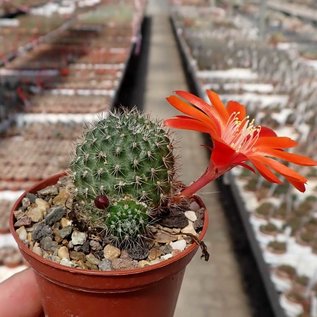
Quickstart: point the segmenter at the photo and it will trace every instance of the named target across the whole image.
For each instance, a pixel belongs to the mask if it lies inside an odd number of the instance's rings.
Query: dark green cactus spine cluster
[[[160,205],[163,199],[170,194],[173,188],[174,166],[174,157],[172,151],[172,145],[167,133],[158,122],[154,122],[141,115],[136,111],[132,111],[121,114],[110,114],[108,118],[102,119],[86,132],[83,142],[77,146],[75,159],[71,162],[71,168],[79,199],[91,202],[99,195],[106,195],[111,201],[115,201],[127,195],[140,202],[144,202],[151,208]]]
[[[119,243],[129,242],[138,238],[143,234],[146,233],[146,227],[149,222],[149,217],[147,213],[148,208],[145,203],[135,201],[135,200],[128,197],[119,200],[109,207],[107,215],[106,222],[108,234],[110,238],[114,238]]]

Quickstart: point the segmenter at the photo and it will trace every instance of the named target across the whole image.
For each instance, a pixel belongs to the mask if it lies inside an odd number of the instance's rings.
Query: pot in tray
[[[187,265],[198,249],[198,245],[194,242],[184,250],[171,258],[155,264],[135,269],[102,272],[102,271],[79,269],[65,266],[46,259],[31,251],[26,244],[21,241],[13,226],[15,221],[13,211],[17,210],[27,192],[25,192],[16,202],[11,212],[10,219],[10,229],[18,245],[21,252],[33,269],[42,295],[42,303],[46,316],[52,317],[59,316],[72,316],[89,317],[104,314],[108,317],[123,316],[129,317],[139,316],[168,317],[173,315],[185,270]],[[48,186],[56,184],[63,173],[50,177],[31,188],[28,192],[34,193]],[[205,210],[204,217],[204,224],[199,236],[200,241],[203,237],[207,229],[208,217]],[[197,198],[200,208],[204,206],[201,200]]]
[[[281,295],[280,299],[280,303],[282,307],[285,311],[287,316],[292,317],[296,317],[300,315],[304,312],[304,309],[307,305],[306,301],[301,294],[298,293],[294,291],[290,291]]]
[[[290,238],[289,241],[288,246],[289,244],[289,252],[294,253],[292,254],[299,256],[297,257],[302,257],[310,254],[311,252],[311,246],[307,245],[302,244],[304,243],[299,243],[296,237],[294,238]]]
[[[280,265],[276,267],[271,270],[271,278],[277,290],[281,292],[288,291],[290,290],[294,279],[296,275],[296,271],[294,267],[290,265],[287,265],[283,264],[285,265]]]
[[[271,223],[266,223],[268,224],[262,225],[258,228],[260,229],[256,232],[256,237],[262,247],[266,247],[267,244],[275,240],[278,234],[278,229],[275,225]]]
[[[305,275],[297,275],[294,280],[293,283],[292,288],[294,291],[299,293],[305,295],[308,289],[308,288],[310,281],[309,277]]]
[[[275,266],[280,264],[285,263],[285,256],[287,252],[287,246],[285,242],[282,242],[274,240],[274,241],[269,242],[265,249],[263,251],[263,256],[266,262],[270,264]]]

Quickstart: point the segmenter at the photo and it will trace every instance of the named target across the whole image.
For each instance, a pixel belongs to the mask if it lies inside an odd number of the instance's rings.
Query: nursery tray
[[[30,104],[25,110],[25,112],[30,113],[80,113],[84,114],[87,113],[91,113],[108,112],[110,109],[111,101],[109,96],[82,96],[54,95],[46,93],[39,95],[37,95],[30,99]],[[70,86],[65,83],[65,84],[68,88]],[[78,88],[84,88],[82,87],[75,87]]]
[[[242,198],[234,176],[230,171],[227,175],[228,177],[228,182],[234,199],[236,203],[237,209],[250,245],[252,251],[265,288],[266,292],[271,304],[272,309],[274,313],[275,317],[286,317],[285,313],[280,304],[279,299],[279,295],[276,289],[271,280],[270,275],[270,270],[268,264],[264,260],[262,251],[256,238],[251,224],[249,220],[249,214],[245,206],[245,202]]]
[[[41,124],[37,123],[26,127],[16,128],[9,128],[6,133],[0,139],[0,171],[0,190],[11,190],[15,191],[24,189],[30,185],[51,175],[65,169],[69,166],[70,155],[74,149],[74,140],[81,136],[82,125],[74,124]]]

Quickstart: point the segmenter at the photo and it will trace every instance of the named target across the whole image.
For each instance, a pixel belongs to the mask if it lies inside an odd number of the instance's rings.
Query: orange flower
[[[164,121],[166,126],[175,128],[193,130],[209,134],[213,142],[213,146],[209,165],[204,174],[189,186],[182,191],[181,196],[190,196],[211,181],[222,175],[235,166],[240,165],[254,172],[254,167],[264,178],[273,183],[282,183],[280,179],[275,175],[277,173],[283,176],[295,187],[300,191],[304,192],[307,179],[292,169],[281,163],[279,159],[304,166],[312,166],[317,165],[317,162],[305,156],[286,152],[284,149],[293,147],[297,145],[295,141],[288,137],[278,137],[274,131],[266,127],[253,124],[255,120],[250,120],[246,113],[246,108],[238,102],[229,101],[225,107],[218,95],[214,91],[207,90],[207,95],[211,103],[210,105],[202,99],[192,94],[185,91],[176,91],[176,95],[169,96],[167,100],[170,104],[185,115],[173,117]],[[253,167],[247,164],[247,162],[252,163]]]

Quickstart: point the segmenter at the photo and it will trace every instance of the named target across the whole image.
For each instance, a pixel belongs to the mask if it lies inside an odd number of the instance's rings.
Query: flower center
[[[239,120],[238,115],[239,115],[238,111],[231,114],[231,115],[228,121],[225,129],[223,132],[222,139],[236,151],[238,152],[245,153],[249,152],[253,147],[257,141],[259,137],[259,133],[262,127],[254,125],[254,119],[250,120],[248,115],[243,120]]]

